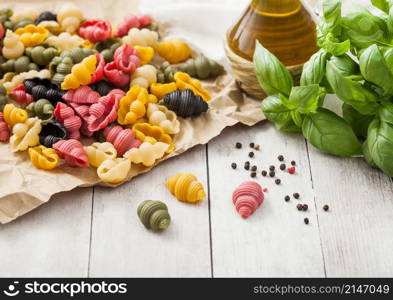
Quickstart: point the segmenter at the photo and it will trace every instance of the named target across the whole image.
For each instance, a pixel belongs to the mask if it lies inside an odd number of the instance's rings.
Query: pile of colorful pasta
[[[66,4],[57,14],[47,11],[40,14],[33,12],[18,13],[7,9],[0,9],[0,141],[9,143],[14,152],[26,152],[35,167],[47,170],[53,169],[62,164],[80,168],[93,167],[97,169],[97,174],[102,181],[115,184],[125,180],[134,163],[150,167],[175,150],[174,139],[181,129],[181,118],[197,117],[208,110],[211,97],[199,80],[214,78],[223,73],[224,69],[219,63],[204,56],[194,56],[189,45],[180,39],[161,40],[157,24],[149,15],[127,16],[119,26],[114,26],[107,21],[98,19],[84,19],[82,11],[72,4]]]

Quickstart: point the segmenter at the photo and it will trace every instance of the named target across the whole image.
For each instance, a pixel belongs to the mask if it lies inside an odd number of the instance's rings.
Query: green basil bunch
[[[355,3],[344,17],[341,10],[341,0],[323,0],[323,20],[317,27],[317,38],[320,49],[304,66],[299,86],[295,86],[289,72],[277,58],[257,42],[254,57],[255,70],[261,87],[269,96],[261,102],[262,109],[267,119],[273,122],[278,130],[290,132],[301,132],[308,141],[317,148],[329,154],[348,157],[362,155],[371,166],[378,167],[388,175],[393,177],[393,0],[371,0],[372,4],[382,11],[379,17]],[[342,102],[343,117],[323,107],[326,93],[335,94]]]

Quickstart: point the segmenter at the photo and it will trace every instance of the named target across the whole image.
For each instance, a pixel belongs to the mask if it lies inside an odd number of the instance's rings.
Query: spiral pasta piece
[[[86,152],[85,152],[82,144],[78,140],[71,139],[67,140],[61,140],[53,145],[53,148],[59,156],[65,160],[68,165],[75,167],[88,167],[89,163]]]
[[[136,123],[133,127],[133,132],[134,130],[136,136],[140,141],[149,143],[154,144],[158,142],[161,142],[169,145],[168,150],[167,148],[166,153],[170,153],[174,151],[174,146],[172,138],[167,134],[165,132],[161,127],[149,124],[150,123]]]
[[[103,142],[105,143],[93,143],[92,145],[85,147],[84,148],[89,160],[90,165],[97,168],[106,160],[112,160],[116,159],[117,155],[117,151],[116,150],[112,144],[108,142]]]
[[[261,187],[258,183],[249,181],[250,182],[245,182],[240,185],[233,193],[232,198],[233,203],[235,206],[237,211],[243,218],[247,218],[256,211],[257,208],[263,203],[264,199],[264,195]]]
[[[99,81],[98,81],[90,85],[90,88],[102,96],[106,96],[108,94],[112,91],[116,89],[114,85],[113,85],[107,81],[103,80]]]
[[[146,105],[149,103],[156,103],[157,99],[154,95],[150,95],[146,89],[138,86],[133,86],[127,93],[120,101],[117,120],[118,120],[119,124],[124,125],[131,125],[137,122],[137,120],[141,118],[145,115],[146,111]]]
[[[153,48],[151,47],[134,46],[137,52],[137,54],[140,59],[140,64],[143,65],[150,63],[154,56],[155,52]]]
[[[157,82],[157,70],[154,66],[150,65],[145,65],[136,69],[131,78],[131,82],[130,85],[131,87],[137,85],[144,88],[148,89],[150,85]]]
[[[46,99],[41,99],[37,101],[30,104],[26,107],[26,111],[28,112],[29,117],[37,117],[44,122],[46,122],[50,121],[53,117],[54,108],[50,101]]]
[[[48,78],[52,77],[50,71],[46,69],[43,69],[39,71],[33,70],[26,72],[21,73],[17,75],[13,76],[12,80],[9,81],[4,83],[3,85],[7,90],[8,94],[9,93],[15,88],[21,84],[27,79],[36,78],[45,79],[43,78]]]
[[[117,184],[122,182],[126,179],[129,172],[131,168],[131,163],[128,159],[122,158],[117,158],[113,160],[106,160],[98,167],[97,172],[98,177],[104,182],[113,184]]]
[[[192,58],[183,63],[178,66],[179,71],[189,74],[192,77],[204,80],[204,79],[215,78],[222,74],[224,71],[224,67],[216,61],[211,59],[204,56],[199,57],[194,59]]]
[[[191,55],[192,51],[188,44],[178,39],[174,39],[165,41],[159,43],[156,49],[158,54],[166,60],[171,63],[174,64],[186,61]]]
[[[120,39],[112,38],[107,39],[107,40],[100,42],[95,45],[95,49],[104,56],[105,62],[109,63],[109,62],[113,61],[113,56],[117,48],[119,48],[122,44]]]
[[[18,108],[13,104],[6,104],[4,107],[3,112],[3,116],[5,121],[8,125],[13,126],[17,124],[18,123],[23,123],[28,119],[28,115],[26,111],[24,109]]]
[[[78,140],[80,137],[80,131],[82,124],[80,117],[76,115],[73,109],[65,104],[60,102],[58,102],[55,110],[54,113],[55,118],[61,123],[63,124],[68,133],[68,136],[72,139]]]
[[[29,118],[23,123],[18,123],[14,125],[12,131],[13,135],[10,138],[10,145],[13,149],[13,152],[21,151],[25,151],[29,147],[36,146],[39,142],[39,134],[42,128],[40,120],[37,118]]]
[[[119,88],[122,88],[129,84],[130,80],[130,74],[125,72],[124,72],[118,68],[116,63],[114,61],[106,64],[104,68],[104,74],[107,80],[112,84]]]
[[[95,55],[92,55],[82,60],[82,62],[73,66],[71,70],[71,74],[69,74],[65,77],[64,81],[61,85],[61,88],[66,90],[71,89],[76,89],[82,85],[86,85],[90,83],[93,75],[96,70],[97,59]]]
[[[15,12],[12,15],[11,13],[10,20],[14,23],[16,23],[23,19],[30,19],[31,21],[35,21],[38,17],[38,13],[34,10],[19,10],[21,11]]]
[[[34,100],[45,99],[49,100],[53,103],[56,103],[61,100],[63,93],[60,89],[59,85],[53,83],[50,79],[46,78],[35,77],[33,78],[25,79],[24,82],[25,91],[32,96]]]
[[[86,20],[80,25],[79,30],[79,35],[84,38],[92,42],[93,43],[95,43],[107,40],[111,35],[111,31],[112,31],[110,23],[106,21],[98,20]]]
[[[207,90],[203,89],[202,85],[200,81],[196,79],[192,79],[187,73],[179,72],[177,72],[174,77],[178,89],[180,90],[184,90],[188,89],[191,90],[197,95],[201,96],[204,101],[208,101],[211,100],[211,96]]]
[[[181,91],[177,90],[169,94],[165,95],[163,103],[167,108],[175,112],[179,116],[185,118],[198,116],[207,111],[209,107],[207,103],[200,96],[196,95],[190,90],[185,90]]]
[[[9,30],[7,30],[6,34],[3,40],[3,43],[2,54],[5,58],[10,59],[14,59],[19,57],[23,55],[24,51],[25,48],[23,43],[19,40],[19,36],[13,32]]]
[[[128,35],[123,37],[122,40],[124,44],[129,44],[127,45],[135,46],[150,47],[155,48],[158,42],[158,40],[159,36],[157,32],[144,28],[145,29],[132,28],[128,33]]]
[[[44,41],[48,36],[48,31],[46,28],[33,25],[34,24],[30,24],[22,28],[18,28],[15,32],[19,37],[19,40],[23,43],[25,47],[31,47],[39,45],[43,43]]]
[[[175,134],[179,133],[180,129],[180,123],[176,115],[173,111],[168,110],[165,106],[160,105],[151,103],[149,103],[146,115],[150,124],[158,126],[162,128],[166,133],[171,134]]]
[[[10,130],[9,125],[5,122],[4,118],[3,113],[0,112],[0,142],[6,142],[9,140],[10,136]]]
[[[155,83],[151,84],[150,89],[151,93],[156,96],[159,100],[163,99],[165,96],[166,95],[171,93],[177,90],[177,87],[175,83],[173,82],[165,84],[157,83]]]
[[[141,145],[141,141],[135,138],[135,134],[132,130],[128,129],[124,129],[119,126],[110,126],[105,129],[103,133],[107,141],[114,145],[118,155],[120,156],[124,155],[124,153],[133,148],[137,148]]]
[[[97,103],[91,105],[89,109],[88,129],[89,131],[94,132],[106,128],[109,124],[117,119],[117,111],[119,103],[119,99],[116,94],[110,94],[100,98]]]
[[[25,56],[20,56],[19,58],[15,59],[10,59],[0,65],[1,72],[2,71],[6,73],[7,72],[12,72],[19,73],[26,72],[32,70],[40,71],[38,65],[32,62],[29,57]]]
[[[57,19],[57,15],[49,11],[45,11],[41,13],[40,13],[38,17],[34,21],[35,24],[37,25],[44,21],[56,21]]]
[[[146,200],[139,204],[137,211],[138,216],[145,227],[154,231],[160,231],[165,229],[169,227],[171,220],[168,210],[167,206],[162,202],[158,201]]]
[[[54,144],[61,140],[64,140],[68,138],[68,134],[67,131],[64,126],[60,123],[54,120],[50,120],[50,121],[45,123],[42,127],[42,129],[39,135],[40,139],[40,143],[44,146],[50,148],[52,148]]]
[[[62,31],[60,24],[57,21],[53,20],[44,20],[37,24],[37,26],[43,27],[47,29],[51,34],[55,35],[59,35]]]
[[[132,73],[138,68],[140,64],[140,60],[138,56],[137,50],[135,49],[131,46],[126,44],[116,49],[116,50],[113,57],[116,65],[118,69],[126,73]]]
[[[26,55],[32,59],[32,61],[41,66],[47,66],[51,62],[54,57],[59,55],[60,51],[54,47],[50,47],[39,45],[40,46],[30,47],[26,49]]]
[[[141,28],[146,27],[152,23],[153,19],[149,16],[145,15],[135,16],[130,15],[132,16],[127,16],[125,17],[123,22],[118,26],[116,31],[115,34],[116,37],[121,37],[125,35],[129,32],[130,29],[135,28]]]
[[[0,112],[2,112],[4,108],[4,107],[8,102],[7,92],[3,85],[0,84]]]
[[[170,63],[166,61],[158,68],[157,75],[157,81],[160,83],[171,83],[175,81],[174,76],[177,71],[177,69],[170,64]]]
[[[160,142],[153,144],[147,142],[143,142],[139,148],[134,148],[125,153],[124,157],[129,159],[133,163],[138,164],[142,163],[144,166],[149,167],[153,166],[157,160],[162,158],[169,147],[169,145],[164,143]]]
[[[78,88],[73,90],[68,90],[66,94],[64,94],[62,98],[68,103],[87,104],[93,104],[98,102],[98,100],[101,96],[98,92],[94,91],[91,87],[87,86],[82,86]]]
[[[11,91],[10,95],[14,100],[23,105],[27,105],[34,101],[33,96],[31,95],[25,91],[25,87],[24,84],[20,84],[20,85],[16,87]]]
[[[71,34],[67,32],[63,32],[58,35],[58,36],[54,35],[47,38],[45,42],[47,44],[55,47],[61,50],[62,51],[68,50],[76,47],[80,47],[83,43],[84,45],[84,40],[78,36],[76,35],[71,35]]]
[[[166,185],[170,192],[180,201],[190,203],[196,203],[205,198],[206,194],[203,186],[192,173],[179,173],[171,177],[166,180]]]
[[[29,156],[32,163],[36,168],[40,169],[49,170],[53,169],[58,165],[59,161],[59,157],[54,149],[44,147],[44,146],[41,145],[36,147],[30,148],[28,150]]]
[[[83,14],[80,8],[73,4],[69,3],[69,4],[64,5],[59,12],[57,16],[57,20],[63,30],[70,34],[75,33],[78,29],[83,19]]]

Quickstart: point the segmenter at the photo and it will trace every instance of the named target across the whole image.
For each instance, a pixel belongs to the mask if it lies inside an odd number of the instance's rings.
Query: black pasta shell
[[[114,88],[115,90],[115,86],[108,82],[103,80],[99,81],[98,81],[90,85],[90,86],[94,91],[98,92],[101,96],[105,96],[110,93]]]
[[[49,11],[43,11],[35,21],[35,25],[37,25],[43,21],[57,21],[57,15]]]
[[[200,115],[208,110],[208,104],[198,95],[194,94],[192,90],[177,90],[164,96],[164,105],[169,109],[175,112],[179,116],[184,118],[191,117],[195,117]]]
[[[68,135],[67,131],[64,126],[60,123],[56,121],[52,120],[42,126],[42,129],[39,136],[40,136],[40,143],[46,147],[50,148],[57,142],[64,139],[67,139]]]

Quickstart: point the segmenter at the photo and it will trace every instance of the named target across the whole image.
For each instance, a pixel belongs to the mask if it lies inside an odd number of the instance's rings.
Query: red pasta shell
[[[232,196],[232,200],[238,212],[243,218],[247,218],[256,211],[257,208],[263,203],[264,199],[264,195],[261,186],[255,182],[249,181],[243,183],[234,191]]]
[[[78,167],[88,167],[89,163],[87,155],[84,149],[82,144],[77,140],[73,139],[67,140],[61,140],[53,145],[53,147],[59,156],[65,160],[68,165]]]
[[[100,98],[98,103],[91,105],[89,109],[89,113],[90,115],[88,121],[88,130],[94,132],[103,129],[108,126],[109,123],[114,122],[117,118],[117,112],[119,101],[117,94],[112,94]]]
[[[0,142],[7,142],[9,140],[10,136],[10,129],[8,125],[5,121],[3,117],[3,113],[0,112]]]
[[[98,53],[94,55],[97,57],[96,70],[93,75],[90,84],[94,84],[93,83],[102,79],[104,75],[105,60],[102,54]]]
[[[13,99],[19,103],[23,105],[27,105],[31,103],[34,100],[31,94],[30,94],[25,91],[25,87],[24,84],[20,84],[20,85],[16,87],[13,89],[12,90],[10,94]]]
[[[124,87],[129,84],[130,80],[130,74],[124,72],[118,69],[116,64],[113,60],[113,62],[106,64],[104,68],[104,74],[107,80],[113,84],[117,87],[120,88]]]
[[[68,92],[62,97],[67,103],[86,104],[92,104],[97,103],[98,99],[102,96],[101,95],[93,90],[88,86],[82,86],[77,89],[73,90],[68,90]]]
[[[132,16],[129,16],[125,17],[123,23],[119,25],[115,33],[116,38],[117,37],[121,37],[125,35],[129,32],[130,29],[135,28],[141,28],[145,27],[149,25],[153,22],[153,19],[149,16],[145,15],[137,16],[130,15]]]
[[[80,139],[80,131],[82,124],[81,118],[77,116],[72,108],[63,103],[59,102],[58,102],[55,109],[54,114],[56,120],[63,124],[66,129],[68,133],[69,138],[74,139]]]
[[[111,35],[112,28],[109,22],[95,19],[96,20],[87,20],[82,23],[79,28],[79,35],[84,38],[89,40],[93,43],[97,43],[108,39]]]
[[[141,145],[141,141],[135,138],[135,133],[130,129],[124,129],[120,126],[109,126],[104,131],[104,135],[107,141],[113,144],[116,150],[117,150],[118,156],[121,156],[129,150],[133,148],[137,148]]]
[[[137,50],[131,46],[127,44],[126,44],[122,46],[118,48],[117,48],[114,54],[114,61],[116,64],[117,68],[126,73],[131,73],[131,74],[138,68],[140,64],[140,60],[137,53]]]

